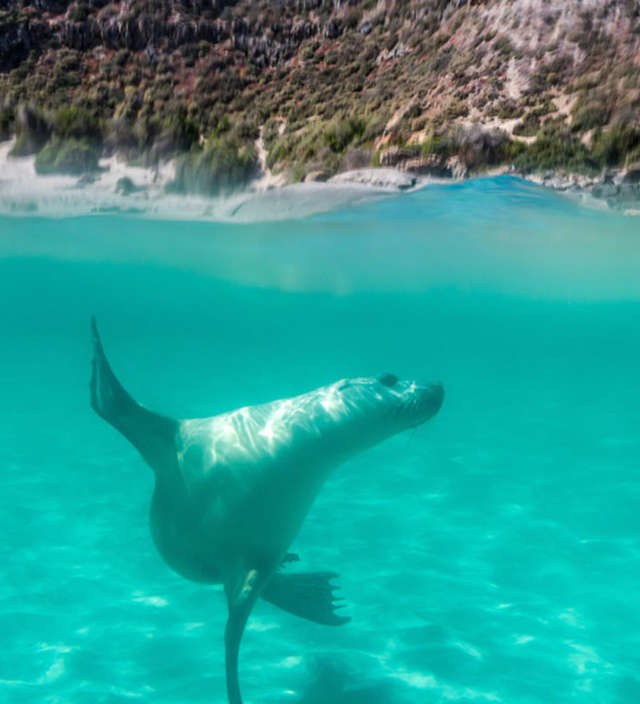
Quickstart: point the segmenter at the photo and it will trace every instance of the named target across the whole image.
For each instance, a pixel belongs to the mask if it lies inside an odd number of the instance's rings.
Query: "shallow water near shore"
[[[640,402],[640,231],[635,219],[590,211],[515,179],[503,177],[423,190],[303,219],[241,225],[99,216],[79,218],[0,218],[0,465],[2,469],[0,613],[0,702],[225,702],[223,631],[227,608],[221,590],[190,583],[171,573],[152,548],[147,515],[153,478],[134,449],[89,409],[89,316],[96,313],[114,370],[135,398],[150,408],[178,417],[202,416],[291,395],[346,377],[392,372],[403,378],[444,381],[447,398],[439,415],[423,427],[394,438],[340,467],[321,492],[292,548],[300,557],[299,570],[336,570],[352,622],[335,630],[307,623],[260,602],[243,639],[239,675],[246,702],[401,704],[432,702],[576,702],[630,704],[640,699]]]

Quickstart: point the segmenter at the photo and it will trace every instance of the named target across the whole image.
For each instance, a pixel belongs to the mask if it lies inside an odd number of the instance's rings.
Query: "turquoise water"
[[[222,636],[227,610],[221,590],[188,583],[170,571],[154,551],[146,522],[153,477],[133,448],[89,409],[89,316],[96,312],[112,365],[129,391],[147,406],[177,417],[206,415],[302,392],[344,377],[392,372],[404,378],[442,379],[448,392],[441,413],[425,426],[392,439],[342,466],[322,491],[292,549],[301,555],[300,569],[337,571],[352,622],[336,630],[301,621],[263,602],[256,605],[241,649],[240,678],[246,702],[401,704],[413,702],[576,702],[630,704],[640,700],[640,225],[637,219],[589,211],[553,195],[505,177],[422,191],[297,221],[241,225],[102,217],[66,219],[0,218],[0,464],[2,468],[0,573],[0,702],[225,702]]]

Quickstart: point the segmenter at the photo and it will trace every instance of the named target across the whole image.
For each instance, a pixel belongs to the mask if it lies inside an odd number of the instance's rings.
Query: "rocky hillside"
[[[460,175],[512,163],[519,171],[561,170],[592,175],[608,168],[631,168],[640,163],[640,3],[636,0],[233,0],[73,0],[0,0],[0,138],[16,134],[15,154],[36,153],[39,170],[82,172],[95,168],[100,152],[120,152],[128,159],[151,164],[180,154],[174,188],[215,192],[249,180],[259,167],[258,144],[270,169],[285,173],[288,179],[321,178],[337,171],[372,164],[393,165],[423,173]]]

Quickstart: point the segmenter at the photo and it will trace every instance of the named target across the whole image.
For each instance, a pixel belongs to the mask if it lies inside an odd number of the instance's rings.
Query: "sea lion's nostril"
[[[389,387],[393,387],[398,381],[398,377],[394,375],[389,373],[385,373],[378,378],[378,381],[385,386]]]

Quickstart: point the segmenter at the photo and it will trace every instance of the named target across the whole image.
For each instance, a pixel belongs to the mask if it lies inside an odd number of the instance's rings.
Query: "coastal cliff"
[[[636,200],[640,195],[640,3],[630,0],[437,0],[413,1],[236,0],[130,0],[122,2],[49,0],[0,0],[0,139],[15,136],[15,155],[35,154],[38,172],[84,174],[96,170],[99,156],[116,154],[130,162],[152,166],[175,157],[174,192],[222,193],[247,183],[266,170],[281,175],[281,181],[322,180],[342,171],[380,165],[419,175],[460,178],[494,168],[510,169],[558,187],[584,187],[613,204]]]

